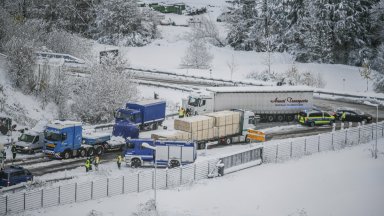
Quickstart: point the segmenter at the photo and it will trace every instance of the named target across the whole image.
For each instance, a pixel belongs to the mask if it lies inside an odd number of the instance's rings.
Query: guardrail
[[[322,90],[317,89],[315,90],[314,91],[314,96],[323,94],[332,96],[332,97],[336,96],[348,98],[363,99],[371,99],[375,100],[384,101],[384,97],[378,97],[355,93],[351,94],[338,92],[333,92]]]

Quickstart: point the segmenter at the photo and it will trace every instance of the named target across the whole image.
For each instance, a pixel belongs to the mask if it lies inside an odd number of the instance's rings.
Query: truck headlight
[[[29,149],[29,147],[27,146],[25,147],[23,148],[25,149]]]

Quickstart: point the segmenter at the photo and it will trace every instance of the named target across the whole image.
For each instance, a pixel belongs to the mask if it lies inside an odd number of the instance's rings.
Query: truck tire
[[[86,150],[83,148],[79,150],[79,157],[85,157],[86,155]]]
[[[96,154],[98,155],[102,155],[104,151],[103,147],[102,146],[98,146],[96,149]]]
[[[67,151],[64,151],[62,157],[63,159],[67,159],[71,158],[71,152],[69,150],[65,150]]]
[[[245,138],[245,142],[248,143],[250,143],[251,139],[250,141],[250,137],[249,139],[247,135]]]
[[[277,118],[278,123],[279,122],[283,122],[284,120],[284,116],[282,115],[278,115]]]
[[[94,156],[95,152],[95,149],[93,148],[89,148],[87,152],[87,155],[90,156]]]
[[[169,164],[169,167],[172,168],[179,167],[180,166],[180,162],[177,160],[171,160]]]
[[[137,158],[133,158],[135,159],[132,159],[131,163],[131,167],[136,168],[140,167],[141,165],[141,161]]]
[[[198,149],[205,149],[206,145],[206,143],[199,143],[198,145]]]
[[[153,123],[152,126],[152,130],[157,130],[158,128],[158,124],[157,123]]]
[[[268,115],[267,118],[268,123],[269,122],[273,122],[275,119],[273,115]]]
[[[310,125],[310,127],[314,127],[315,126],[315,122],[311,122]]]
[[[223,144],[228,145],[230,145],[232,142],[231,138],[227,137],[229,138],[224,138],[223,143]]]
[[[294,120],[294,116],[290,115],[289,114],[286,118],[288,122],[290,122]]]

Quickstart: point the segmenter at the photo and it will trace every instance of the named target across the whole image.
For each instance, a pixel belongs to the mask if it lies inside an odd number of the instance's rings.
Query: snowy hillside
[[[6,63],[4,58],[2,55],[0,58],[0,85],[4,91],[0,92],[0,98],[4,98],[4,106],[2,110],[0,108],[0,116],[4,116],[11,117],[15,124],[18,124],[19,127],[32,127],[40,120],[50,120],[56,118],[56,106],[52,104],[48,104],[43,110],[40,103],[34,96],[24,94],[12,87],[8,78],[5,71],[6,67]]]

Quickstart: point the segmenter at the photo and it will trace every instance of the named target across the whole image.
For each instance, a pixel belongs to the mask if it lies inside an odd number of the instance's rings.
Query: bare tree
[[[200,40],[193,40],[190,44],[186,51],[186,53],[182,60],[181,66],[188,68],[202,69],[206,69],[209,68],[213,59],[213,55],[209,52],[207,47],[204,41]]]
[[[201,17],[196,18],[189,23],[192,24],[192,30],[190,34],[188,35],[190,41],[197,40],[204,40],[216,46],[223,47],[225,46],[224,40],[225,39],[221,38],[220,33],[216,25],[213,20],[204,16],[199,16]]]
[[[372,71],[371,66],[368,59],[364,59],[362,66],[362,69],[359,69],[360,74],[362,78],[367,80],[367,90],[365,91],[368,91],[369,81],[370,80],[372,79],[371,74],[372,76]]]
[[[230,61],[227,61],[227,65],[230,71],[230,76],[231,80],[232,80],[234,72],[237,70],[238,64],[237,64],[234,56],[233,53]]]
[[[128,101],[136,98],[138,93],[136,86],[132,81],[132,73],[126,70],[127,62],[120,57],[114,57],[110,56],[104,58],[102,64],[96,62],[91,69],[91,74],[90,78],[83,81],[82,88],[74,98],[73,111],[79,118],[86,122],[92,123],[107,122],[112,120],[114,111]]]

